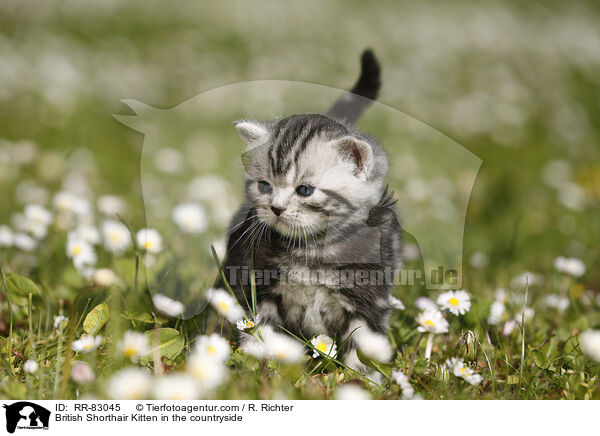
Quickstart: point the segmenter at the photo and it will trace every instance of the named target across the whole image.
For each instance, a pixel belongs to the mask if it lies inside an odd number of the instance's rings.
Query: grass
[[[30,203],[40,202],[50,209],[53,194],[66,189],[80,191],[94,205],[102,194],[117,194],[127,206],[118,216],[134,233],[148,225],[161,233],[165,249],[149,259],[134,246],[118,256],[97,245],[97,267],[112,269],[120,283],[104,287],[84,278],[65,254],[66,238],[56,210],[47,235],[32,252],[0,246],[0,397],[33,399],[107,397],[110,377],[126,366],[146,367],[151,373],[181,373],[196,335],[218,332],[232,342],[227,377],[211,398],[273,398],[330,399],[341,385],[355,382],[377,399],[400,399],[402,389],[389,379],[390,369],[404,371],[418,395],[427,399],[599,399],[599,364],[582,353],[579,340],[583,331],[600,328],[599,298],[600,174],[598,107],[593,53],[569,49],[578,34],[554,32],[553,19],[583,29],[594,29],[599,11],[590,2],[568,10],[558,3],[543,11],[508,2],[502,7],[458,2],[452,6],[388,4],[366,10],[360,2],[334,3],[319,11],[319,21],[300,11],[273,10],[247,20],[218,6],[203,7],[202,17],[157,9],[141,3],[117,4],[113,13],[73,9],[69,16],[53,10],[23,11],[4,4],[0,35],[12,73],[2,68],[6,91],[0,94],[2,144],[0,148],[0,224],[13,225],[12,217]],[[239,351],[235,330],[206,304],[204,294],[219,272],[214,260],[229,217],[242,198],[241,142],[231,124],[236,118],[270,116],[271,106],[224,99],[201,113],[202,97],[158,120],[159,132],[145,137],[117,122],[110,114],[132,114],[119,100],[132,97],[161,108],[173,107],[204,90],[247,80],[284,78],[344,87],[354,78],[359,51],[372,45],[385,67],[382,101],[411,115],[405,116],[376,105],[360,125],[380,140],[391,157],[390,185],[400,197],[400,215],[430,218],[444,206],[433,184],[421,204],[408,195],[415,177],[430,183],[436,174],[445,174],[455,193],[461,189],[460,163],[443,158],[413,174],[405,154],[412,151],[420,164],[431,155],[431,147],[456,142],[483,160],[468,203],[464,229],[463,284],[472,297],[472,308],[463,316],[446,315],[450,330],[434,337],[430,359],[425,358],[427,338],[417,331],[418,299],[440,294],[419,285],[398,286],[393,292],[407,307],[390,318],[389,339],[395,353],[390,365],[369,362],[383,374],[374,382],[324,357],[293,366],[252,358]],[[199,175],[207,176],[195,196],[208,215],[207,229],[193,237],[180,233],[170,220],[170,210],[187,196],[189,183]],[[126,330],[145,331],[160,350],[134,366],[121,356],[118,345]],[[283,111],[324,109],[333,96],[327,90],[306,88],[306,92],[270,97]],[[84,334],[84,319],[104,302],[109,318],[95,333],[103,336],[104,343],[93,353],[75,353],[70,345]],[[151,298],[158,290],[184,303],[190,316],[179,320],[156,311]],[[474,387],[443,368],[445,360],[460,357],[484,379]],[[586,265],[586,273],[576,278],[557,271],[553,262],[558,256],[577,257]],[[424,270],[416,236],[406,231],[407,269]],[[155,156],[167,146],[186,156],[176,174],[157,169],[169,159]],[[76,384],[69,370],[76,361],[88,362],[97,374],[94,381]],[[502,287],[506,310],[497,324],[489,323],[490,309]],[[565,310],[546,306],[548,294],[568,299]],[[450,232],[431,231],[440,246],[451,242]],[[23,373],[23,363],[31,358],[40,364],[36,373]],[[54,328],[54,315],[67,315],[69,324]],[[342,9],[355,26],[342,26],[337,19]],[[106,217],[94,206],[93,223],[98,226]],[[493,25],[481,18],[480,10],[497,18]],[[538,280],[515,280],[527,270]],[[536,310],[527,318],[524,307]],[[437,25],[421,24],[431,18]]]

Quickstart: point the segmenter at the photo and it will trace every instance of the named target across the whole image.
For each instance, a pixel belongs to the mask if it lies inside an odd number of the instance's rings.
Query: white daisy
[[[118,285],[122,283],[120,278],[110,269],[105,268],[101,268],[94,271],[92,275],[92,281],[96,286],[107,287],[115,285]]]
[[[301,343],[290,337],[289,336],[277,333],[264,331],[263,333],[265,349],[269,357],[285,364],[295,364],[301,362],[304,358],[304,348]]]
[[[209,336],[203,335],[197,339],[194,352],[197,353],[202,354],[215,359],[220,362],[225,362],[229,358],[230,352],[230,347],[228,342],[218,334],[214,333]]]
[[[126,331],[122,339],[119,344],[119,349],[125,358],[135,361],[140,357],[146,355],[150,352],[148,338],[145,334],[133,331]]]
[[[83,240],[88,243],[94,245],[101,243],[101,237],[100,233],[96,227],[92,225],[88,224],[81,224],[75,229],[69,232],[67,236],[69,238],[77,238]]]
[[[91,336],[85,335],[80,338],[72,343],[72,349],[77,352],[83,353],[87,353],[92,351],[96,349],[102,342],[102,336]]]
[[[455,376],[462,378],[470,384],[475,385],[479,384],[482,380],[482,377],[478,374],[474,373],[472,369],[465,365],[463,359],[457,358],[452,358],[446,361],[446,365]]]
[[[68,317],[66,317],[62,315],[56,315],[58,316],[54,316],[54,328],[57,329],[63,329],[67,325],[69,320]]]
[[[225,379],[227,372],[223,364],[217,360],[205,354],[196,353],[192,353],[188,358],[186,365],[186,370],[190,375],[194,377],[201,388],[208,391],[212,390],[219,386]]]
[[[29,252],[35,250],[37,246],[37,241],[30,236],[24,233],[14,233],[13,240],[14,246],[23,251]]]
[[[416,301],[415,302],[415,306],[420,310],[424,311],[430,309],[432,309],[437,310],[438,308],[437,304],[431,299],[426,297],[418,297]]]
[[[162,294],[156,293],[152,298],[154,306],[161,312],[165,314],[173,317],[181,315],[184,311],[185,307],[182,302],[172,299],[169,297]]]
[[[514,278],[511,281],[511,285],[513,288],[520,289],[524,288],[526,285],[531,286],[538,285],[542,283],[544,279],[544,276],[527,271]]]
[[[336,389],[335,396],[337,400],[370,400],[370,394],[364,389],[354,384],[343,384]]]
[[[439,333],[447,333],[449,324],[447,320],[445,320],[442,314],[439,310],[433,309],[428,309],[418,315],[416,319],[419,325],[420,326],[416,329],[420,332],[425,332],[438,334]]]
[[[450,291],[443,293],[439,296],[437,300],[437,304],[443,309],[448,310],[455,315],[463,315],[470,310],[471,304],[469,295],[466,291],[462,290],[457,290],[455,291]]]
[[[24,216],[26,223],[27,230],[35,237],[38,239],[42,239],[46,236],[48,227],[52,222],[53,217],[51,212],[42,206],[35,204],[30,204],[25,207]]]
[[[90,215],[91,209],[89,202],[85,198],[67,191],[61,191],[56,194],[53,199],[53,205],[59,212],[69,214],[80,216],[86,216]]]
[[[147,370],[139,368],[125,368],[114,374],[109,381],[107,387],[107,393],[110,398],[117,400],[141,400],[147,398],[150,389],[151,377]]]
[[[142,229],[137,232],[136,238],[138,245],[148,253],[158,253],[162,251],[163,247],[162,242],[162,238],[158,232],[154,229]]]
[[[548,307],[556,309],[561,312],[565,311],[569,307],[570,301],[568,297],[562,297],[558,295],[554,294],[549,294],[544,297],[544,305]]]
[[[574,258],[567,258],[560,256],[555,259],[554,264],[555,268],[560,272],[576,277],[580,277],[584,275],[586,270],[586,266],[581,260]]]
[[[526,322],[532,319],[535,313],[534,309],[530,307],[525,307],[524,312],[520,312],[515,315],[514,319],[518,325],[521,325],[521,322],[524,314],[524,317]]]
[[[97,207],[100,212],[108,217],[114,218],[117,215],[122,215],[125,210],[125,204],[123,200],[119,197],[112,195],[103,195],[98,198],[97,203]]]
[[[74,381],[79,384],[83,384],[91,382],[95,380],[95,374],[90,365],[84,362],[80,361],[74,361],[72,366],[71,375]]]
[[[401,300],[391,295],[389,297],[389,301],[390,305],[393,309],[400,310],[404,310],[405,308],[405,306]]]
[[[322,353],[328,356],[333,357],[337,354],[337,348],[335,343],[332,338],[326,335],[322,334],[312,339],[311,343],[315,349],[312,356],[314,358],[320,357]]]
[[[246,354],[256,358],[260,360],[266,357],[267,353],[264,343],[255,338],[251,336],[245,336],[244,340],[243,340],[240,349]]]
[[[198,385],[192,376],[185,374],[179,374],[175,373],[162,376],[155,383],[153,390],[155,398],[161,400],[193,400],[198,398],[199,394],[199,390]]]
[[[25,362],[23,366],[23,371],[27,373],[33,373],[37,372],[39,366],[37,361],[33,360],[30,359]]]
[[[392,381],[399,385],[402,390],[402,399],[412,399],[414,396],[414,389],[409,380],[407,376],[401,371],[397,370],[392,372],[392,378],[391,376]]]
[[[596,361],[600,362],[600,330],[587,330],[581,334],[580,339],[580,344],[583,352],[588,356]]]
[[[260,322],[260,314],[257,314],[257,315],[254,320],[247,319],[243,318],[236,321],[236,327],[241,331],[249,331],[255,328]]]
[[[130,247],[131,243],[131,237],[128,228],[121,222],[114,220],[107,220],[102,223],[101,232],[103,236],[105,248],[109,251],[116,254],[120,254]]]
[[[66,253],[67,257],[72,259],[76,269],[80,270],[88,266],[94,265],[98,259],[92,246],[87,242],[76,237],[72,237],[67,240]]]
[[[503,315],[505,311],[506,307],[504,303],[500,301],[494,301],[491,306],[490,310],[490,314],[488,318],[488,323],[491,325],[495,325],[499,324],[502,320]]]
[[[13,245],[14,241],[14,237],[11,228],[5,225],[0,225],[0,247],[9,247]]]
[[[181,230],[187,233],[199,233],[205,230],[207,226],[207,219],[203,209],[199,204],[193,203],[183,203],[176,206],[173,210],[172,215],[172,219]]]
[[[244,316],[244,313],[242,309],[235,299],[225,290],[220,288],[216,289],[211,288],[206,291],[207,298],[212,306],[216,309],[218,313],[225,317],[229,322],[233,323]]]
[[[391,358],[393,354],[393,351],[386,336],[382,334],[373,331],[363,323],[355,322],[349,326],[349,331],[353,331],[352,337],[361,352],[366,356],[378,362],[387,363]]]

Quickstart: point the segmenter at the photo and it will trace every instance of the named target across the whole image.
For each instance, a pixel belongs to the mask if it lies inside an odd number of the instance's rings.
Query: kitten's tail
[[[361,60],[361,70],[359,78],[351,90],[338,99],[329,110],[326,115],[341,119],[353,124],[358,120],[364,111],[377,97],[381,85],[380,72],[380,67],[372,49],[367,49],[362,53]]]

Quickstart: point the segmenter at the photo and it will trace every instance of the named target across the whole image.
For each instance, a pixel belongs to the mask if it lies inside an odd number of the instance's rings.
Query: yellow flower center
[[[136,350],[134,347],[130,346],[131,347],[126,347],[124,350],[124,354],[127,358],[131,358],[132,357],[136,354]]]
[[[211,345],[210,344],[207,348],[207,350],[209,354],[214,354],[212,355],[216,354],[216,350],[217,351],[215,347]]]
[[[448,300],[451,305],[454,306],[458,306],[459,302],[457,298],[451,298]]]
[[[92,349],[94,344],[90,342],[83,345],[84,350],[85,349],[88,350]]]
[[[122,239],[120,234],[116,232],[113,232],[108,235],[108,239],[112,242],[116,243],[121,241],[121,239]]]
[[[432,321],[428,319],[423,322],[423,324],[431,327],[434,327],[435,325]]]
[[[218,303],[218,307],[224,312],[227,312],[229,309],[229,304],[225,302],[222,302]]]
[[[277,352],[279,353],[275,353],[275,357],[281,360],[283,360],[287,358],[287,354],[286,354],[283,352]]]
[[[461,374],[464,374],[466,370],[466,367],[462,367],[461,370]]]
[[[245,327],[249,329],[254,327],[254,323],[251,321],[246,321],[246,323]]]
[[[327,345],[325,343],[321,342],[319,343],[318,343],[316,347],[317,349],[318,350],[324,353],[328,352],[327,351]]]
[[[153,245],[151,241],[147,241],[144,243],[144,247],[148,250],[150,250],[153,246]]]
[[[76,255],[80,254],[82,250],[80,246],[77,245],[73,247],[73,254]]]

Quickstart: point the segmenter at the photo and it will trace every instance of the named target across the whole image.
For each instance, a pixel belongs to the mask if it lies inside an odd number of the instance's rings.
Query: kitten
[[[251,301],[248,269],[257,270],[257,304],[262,326],[281,327],[306,338],[325,333],[341,344],[350,337],[341,351],[350,367],[361,367],[355,348],[371,349],[379,360],[388,360],[392,353],[386,338],[391,281],[382,279],[382,274],[400,267],[401,240],[399,223],[385,181],[389,162],[381,146],[371,137],[357,130],[353,125],[376,96],[380,86],[380,68],[372,52],[368,50],[362,54],[360,77],[352,90],[341,97],[326,114],[301,114],[270,122],[245,120],[236,122],[235,126],[249,147],[244,156],[246,197],[244,204],[232,220],[223,270],[241,304]]]

